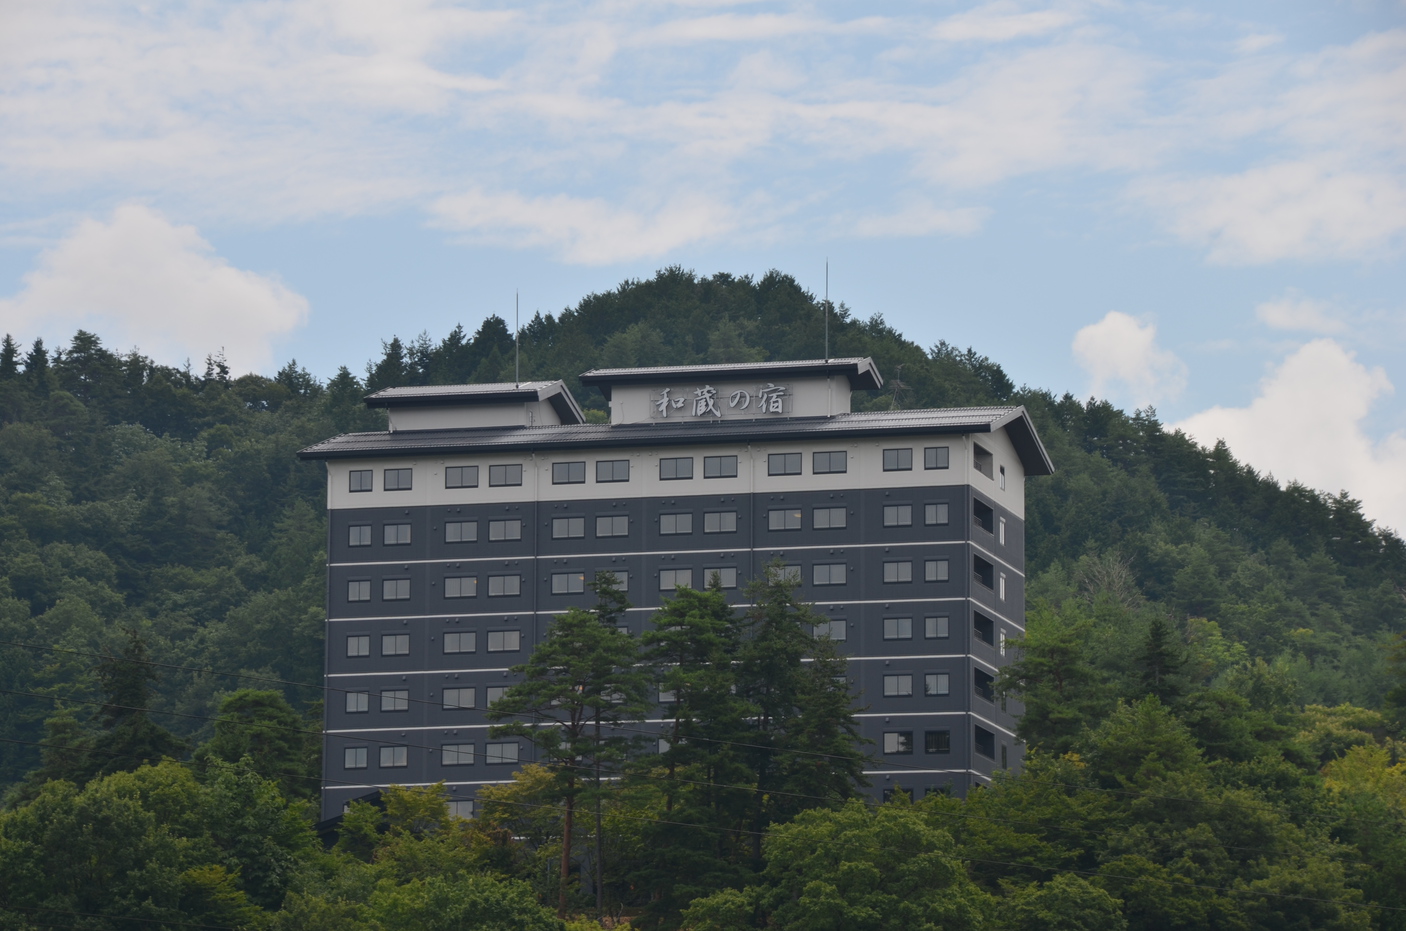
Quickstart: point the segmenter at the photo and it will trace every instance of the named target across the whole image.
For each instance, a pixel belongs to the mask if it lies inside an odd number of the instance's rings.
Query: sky
[[[1020,384],[1145,408],[1209,445],[1219,438],[1262,473],[1359,498],[1368,516],[1403,531],[1406,516],[1406,0],[994,3],[540,2],[481,4],[443,0],[295,0],[102,2],[6,0],[0,7],[0,330],[62,346],[79,327],[173,365],[222,351],[235,370],[271,374],[292,358],[323,379],[343,364],[359,372],[390,337],[475,329],[486,316],[559,312],[588,295],[676,264],[705,275],[788,272],[816,294],[829,293],[863,318],[877,314],[923,347],[944,340],[992,356]]]

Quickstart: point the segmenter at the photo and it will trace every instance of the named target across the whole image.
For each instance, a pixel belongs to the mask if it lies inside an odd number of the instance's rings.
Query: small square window
[[[689,513],[680,513],[676,514],[660,514],[660,535],[678,535],[691,534],[693,530],[693,515]]]
[[[452,631],[444,633],[443,644],[443,653],[448,654],[471,653],[476,652],[476,632],[471,631],[457,632]]]
[[[451,800],[446,803],[449,815],[454,818],[466,820],[472,820],[475,816],[475,806],[476,804],[474,800]],[[472,745],[467,745],[472,751]]]
[[[490,707],[504,696],[509,689],[509,686],[488,686],[485,690],[485,697],[486,707]]]
[[[469,687],[460,687],[458,688],[445,688],[442,693],[442,708],[446,710],[470,710],[475,708],[476,689]]]
[[[721,478],[735,478],[738,474],[738,456],[732,455],[730,456],[718,456],[704,457],[704,479]]]
[[[384,491],[412,490],[413,469],[405,468],[396,469],[385,469],[383,476],[383,487]]]
[[[521,464],[489,465],[489,483],[490,487],[517,486],[522,486],[523,468]]]
[[[831,451],[827,452],[814,452],[813,457],[813,474],[843,473],[847,472],[847,453],[843,451]]]
[[[496,575],[488,577],[488,597],[496,597],[517,596],[521,594],[521,575]]]
[[[629,482],[630,463],[628,459],[619,460],[601,460],[596,463],[596,481],[600,483]]]
[[[345,693],[345,712],[356,714],[369,712],[370,700],[370,693],[365,691],[353,691]]]
[[[516,764],[519,760],[519,745],[515,742],[505,742],[501,743],[485,743],[485,764]]]
[[[381,746],[379,754],[381,768],[403,768],[408,766],[408,748],[404,746]]]
[[[948,469],[950,460],[950,448],[946,446],[924,448],[924,467],[929,470],[942,469]]]
[[[355,769],[364,769],[368,768],[368,747],[348,747],[344,749],[344,769],[352,770]]]
[[[924,676],[925,695],[931,697],[946,696],[950,694],[950,674],[944,673],[929,673]]]
[[[883,509],[883,526],[888,527],[904,527],[912,525],[912,507],[909,503],[899,505],[886,505]]]
[[[844,585],[846,581],[846,563],[822,563],[813,565],[812,584],[816,586],[827,586]]]
[[[586,461],[577,462],[560,462],[552,464],[552,484],[584,484],[586,479]]]
[[[351,635],[346,638],[346,645],[347,649],[346,654],[349,657],[365,657],[370,655],[370,649],[371,637],[368,635]]]
[[[553,594],[561,594],[582,593],[585,589],[584,572],[570,572],[552,573],[551,578],[551,590]]]
[[[585,517],[559,517],[552,520],[552,539],[566,539],[585,538]]]
[[[478,537],[478,521],[451,521],[445,523],[445,543],[476,542]]]
[[[683,587],[692,588],[692,569],[661,569],[659,573],[659,591],[673,591]]]
[[[407,523],[388,523],[383,526],[383,544],[388,546],[407,545],[411,543],[411,525]]]
[[[613,576],[618,590],[624,592],[628,590],[629,582],[629,572],[622,570],[603,570],[596,573],[596,581],[604,582],[609,577]]]
[[[883,753],[887,755],[908,755],[913,753],[913,739],[911,731],[901,731],[897,732],[883,732]]]
[[[924,618],[925,630],[925,638],[930,639],[946,639],[950,637],[950,616],[929,616]]]
[[[768,509],[768,529],[774,531],[797,531],[802,529],[802,510],[798,508]]]
[[[596,518],[596,534],[597,538],[608,537],[620,537],[627,536],[629,531],[629,520],[628,515],[614,515],[600,516]]]
[[[488,539],[492,542],[521,540],[522,536],[522,519],[499,519],[488,521]]]
[[[817,638],[826,637],[833,641],[845,641],[847,637],[847,622],[842,619],[823,621],[814,626],[814,634]]]
[[[843,507],[819,507],[813,509],[813,529],[819,530],[824,529],[844,529],[847,524],[847,509]]]
[[[705,576],[711,586],[715,574],[718,579],[720,588],[725,589],[736,589],[738,585],[738,569],[734,567],[717,567],[704,570]]]
[[[924,581],[929,582],[945,582],[950,580],[949,559],[936,559],[924,561]]]
[[[383,583],[383,601],[400,601],[409,600],[411,596],[411,584],[409,579],[385,579]]]
[[[374,484],[374,470],[351,470],[349,473],[349,492],[372,492]]]
[[[351,525],[348,529],[348,545],[352,547],[361,547],[370,546],[372,542],[372,527],[369,525]]]
[[[348,602],[365,602],[371,600],[371,580],[353,580],[348,582]]]
[[[445,472],[445,488],[462,488],[477,487],[479,483],[479,468],[475,465],[469,466],[447,466]]]
[[[476,597],[477,591],[477,577],[471,576],[444,577],[444,597],[448,599],[471,598]]]
[[[704,512],[704,533],[733,533],[737,531],[737,511]]]
[[[693,465],[694,461],[692,457],[672,457],[659,459],[661,480],[684,480],[693,478]]]
[[[396,689],[394,690],[385,690],[380,693],[380,711],[393,713],[408,712],[409,708],[409,691],[404,689]]]
[[[500,630],[487,632],[487,652],[519,652],[521,648],[521,632],[517,630]]]
[[[454,744],[445,744],[441,746],[441,764],[445,766],[455,766],[472,765],[474,761],[474,745],[470,743],[458,743]],[[470,808],[468,816],[472,817],[472,808]]]
[[[888,583],[906,583],[912,581],[912,560],[901,560],[899,561],[886,561],[883,565],[883,582]]]
[[[949,524],[949,504],[945,502],[941,503],[932,503],[925,505],[924,520],[926,525],[945,525]]]
[[[951,750],[950,730],[933,730],[925,732],[925,753],[932,754],[948,754]]]
[[[912,448],[883,449],[883,471],[908,471],[912,469]]]
[[[410,636],[406,633],[399,634],[382,634],[381,639],[381,656],[389,656],[410,655]]]
[[[798,452],[792,453],[772,453],[768,455],[768,474],[773,476],[782,475],[797,475],[802,474],[802,454]]]
[[[883,640],[912,640],[912,617],[892,617],[883,619]]]
[[[912,674],[891,674],[883,676],[883,697],[911,697],[913,693]]]

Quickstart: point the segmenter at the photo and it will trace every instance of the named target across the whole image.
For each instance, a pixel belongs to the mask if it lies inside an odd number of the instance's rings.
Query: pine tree
[[[12,380],[18,376],[19,372],[18,364],[19,348],[18,343],[7,333],[0,344],[0,380]]]
[[[1142,652],[1138,658],[1138,666],[1143,694],[1155,696],[1165,705],[1172,705],[1185,692],[1185,684],[1182,674],[1186,658],[1173,641],[1166,620],[1156,616],[1150,623]]]

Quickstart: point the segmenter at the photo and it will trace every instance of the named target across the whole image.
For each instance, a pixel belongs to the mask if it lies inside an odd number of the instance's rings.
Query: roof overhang
[[[462,407],[546,401],[550,403],[564,424],[585,424],[585,416],[575,399],[561,380],[547,382],[503,383],[469,385],[418,386],[383,389],[366,396],[363,401],[370,408],[388,408]]]

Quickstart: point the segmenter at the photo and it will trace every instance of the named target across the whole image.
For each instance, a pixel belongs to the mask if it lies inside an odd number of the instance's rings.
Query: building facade
[[[299,454],[327,462],[329,512],[324,817],[333,817],[349,800],[386,785],[446,783],[456,812],[469,815],[478,786],[505,781],[534,754],[525,740],[489,738],[484,711],[514,680],[508,668],[525,660],[558,612],[594,603],[588,583],[598,572],[614,572],[631,602],[630,629],[642,634],[653,612],[681,586],[704,587],[714,573],[738,605],[747,582],[776,560],[800,580],[800,595],[826,619],[817,630],[846,652],[875,793],[965,791],[1023,758],[1014,734],[1018,703],[1003,704],[992,690],[1010,639],[1024,633],[1024,479],[1052,473],[1051,463],[1022,407],[851,412],[851,393],[883,384],[871,359],[603,370],[580,376],[609,400],[610,424],[589,424],[562,382],[387,389],[367,397],[367,404],[388,409],[388,431],[336,436]]]

